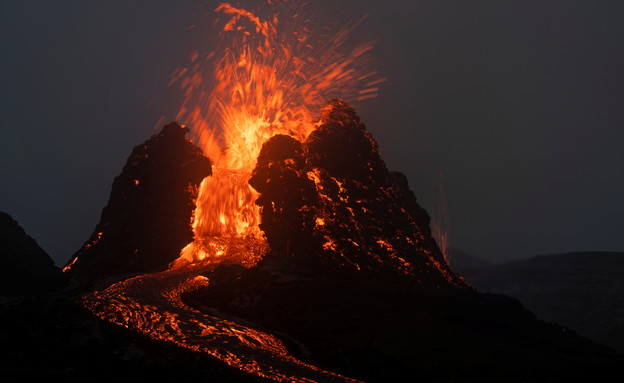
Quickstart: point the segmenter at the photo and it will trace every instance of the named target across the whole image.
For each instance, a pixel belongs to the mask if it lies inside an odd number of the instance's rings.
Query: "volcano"
[[[171,352],[202,355],[250,376],[277,381],[397,381],[419,378],[435,381],[508,380],[521,381],[556,380],[611,372],[622,360],[615,351],[581,337],[564,327],[542,322],[512,297],[478,292],[448,267],[429,227],[430,219],[408,186],[405,175],[387,170],[375,141],[350,105],[336,98],[323,107],[317,127],[304,140],[278,133],[263,143],[248,182],[257,194],[255,203],[260,209],[260,229],[268,246],[253,263],[243,261],[248,253],[223,258],[217,254],[192,261],[177,262],[176,258],[192,238],[191,225],[198,187],[211,177],[210,161],[185,137],[187,130],[174,122],[133,151],[120,176],[115,179],[108,204],[91,238],[67,265],[65,273],[83,284],[79,301],[90,317],[156,343],[173,347]],[[241,235],[234,251],[248,240]],[[85,287],[84,279],[102,281]],[[248,242],[254,247],[258,239],[254,237]],[[154,204],[170,204],[153,209]]]

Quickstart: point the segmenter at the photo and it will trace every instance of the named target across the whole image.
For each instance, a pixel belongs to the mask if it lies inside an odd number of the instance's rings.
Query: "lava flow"
[[[180,298],[183,293],[197,288],[208,283],[207,279],[199,274],[207,269],[188,266],[172,270],[140,276],[115,284],[104,290],[87,295],[83,300],[84,306],[102,319],[141,333],[157,341],[172,342],[181,347],[210,355],[225,363],[248,373],[278,381],[291,382],[358,382],[352,379],[341,376],[302,362],[293,357],[278,338],[266,332],[221,317],[200,312],[184,304]]]
[[[193,220],[194,240],[183,250],[180,258],[174,263],[174,267],[203,260],[218,262],[226,260],[248,266],[255,264],[268,249],[260,227],[260,209],[255,203],[258,194],[248,183],[263,143],[276,134],[287,134],[301,141],[319,124],[314,116],[330,98],[339,97],[357,101],[375,97],[380,83],[384,81],[371,67],[372,41],[351,45],[349,32],[358,24],[350,25],[336,31],[320,27],[302,13],[302,5],[286,1],[270,1],[255,13],[223,3],[215,11],[227,17],[222,23],[216,52],[191,52],[189,67],[175,70],[170,84],[178,83],[186,97],[176,118],[190,125],[196,142],[213,163],[213,176],[205,179],[200,188]]]

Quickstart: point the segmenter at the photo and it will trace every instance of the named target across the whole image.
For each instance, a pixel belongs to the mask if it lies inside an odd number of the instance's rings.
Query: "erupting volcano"
[[[174,72],[170,85],[178,84],[186,96],[177,118],[190,126],[191,134],[213,166],[211,172],[183,138],[189,129],[171,122],[162,132],[136,148],[118,181],[120,192],[115,187],[96,232],[64,269],[71,275],[101,279],[103,265],[129,274],[170,269],[161,273],[138,276],[86,296],[83,304],[99,317],[136,330],[158,340],[169,340],[185,348],[206,352],[245,371],[279,380],[299,380],[306,376],[333,376],[294,359],[274,337],[251,328],[216,318],[209,319],[182,301],[183,293],[214,285],[220,276],[199,274],[219,270],[218,265],[235,265],[278,273],[325,272],[329,270],[394,276],[439,287],[469,288],[463,280],[449,270],[430,232],[428,214],[419,207],[402,174],[388,171],[380,156],[377,145],[351,106],[339,98],[326,102],[334,94],[360,101],[374,97],[382,80],[371,67],[370,42],[349,47],[349,27],[314,38],[315,26],[301,15],[292,13],[292,3],[271,3],[271,16],[264,21],[250,12],[223,3],[215,10],[228,17],[221,30],[221,51],[203,54],[193,51],[190,66]],[[134,204],[147,199],[136,190],[142,185],[159,187],[142,173],[157,163],[175,167],[170,156],[160,150],[166,140],[178,147],[190,172],[177,182],[177,188],[188,192],[178,198],[196,201],[192,216],[193,239],[173,262],[165,263],[173,253],[162,245],[144,247],[144,231],[136,226],[144,219],[154,220],[138,209],[136,222],[126,220],[127,207],[116,212],[117,205]],[[124,255],[106,263],[102,261],[119,249],[104,247],[113,241],[131,243]],[[136,315],[136,308],[151,313],[148,321]],[[126,258],[139,259],[141,267],[126,267],[130,263]],[[296,373],[274,370],[283,363]],[[231,331],[246,335],[238,340],[231,339]],[[257,340],[258,346],[247,345],[247,336]],[[161,322],[173,324],[173,329],[159,326]],[[291,25],[279,23],[282,18],[295,22]],[[198,185],[198,175],[208,175]],[[183,210],[175,217],[183,217],[189,210]],[[118,233],[132,237],[122,241]]]

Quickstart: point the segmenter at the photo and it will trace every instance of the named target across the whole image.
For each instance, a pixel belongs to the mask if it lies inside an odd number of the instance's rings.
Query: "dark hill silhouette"
[[[47,293],[58,290],[66,285],[66,279],[50,257],[19,225],[9,214],[0,211],[0,296],[21,296]]]

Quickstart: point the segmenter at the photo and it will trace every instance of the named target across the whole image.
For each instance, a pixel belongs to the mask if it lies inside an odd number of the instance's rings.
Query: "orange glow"
[[[66,272],[72,268],[72,267],[76,262],[78,258],[79,257],[75,257],[72,261],[72,262],[65,266],[62,270],[64,272]]]
[[[269,249],[259,227],[261,213],[255,203],[258,194],[248,183],[263,142],[277,134],[288,134],[302,141],[317,126],[319,109],[331,98],[340,97],[356,101],[375,97],[383,80],[371,67],[373,42],[351,44],[348,35],[359,22],[336,31],[320,27],[302,13],[304,6],[288,1],[269,1],[260,9],[253,11],[238,8],[224,2],[214,10],[226,18],[216,23],[221,28],[216,52],[191,52],[189,67],[177,69],[171,76],[170,85],[178,84],[185,97],[176,118],[191,127],[194,140],[213,162],[213,174],[201,183],[193,220],[194,241],[184,248],[180,258],[173,263],[175,267],[204,260],[220,262],[226,259],[251,266]]]

